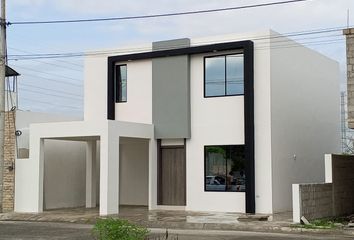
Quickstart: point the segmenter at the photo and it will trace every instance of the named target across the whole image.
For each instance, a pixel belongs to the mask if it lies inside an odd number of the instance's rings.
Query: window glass
[[[120,91],[120,101],[122,102],[126,102],[127,100],[127,67],[126,65],[122,65],[121,67],[120,65]]]
[[[245,164],[244,145],[228,145],[224,146],[205,146],[205,191],[216,191],[239,192],[244,192],[246,187]]]
[[[226,88],[227,92],[226,95],[235,95],[244,94],[244,79],[243,56],[242,54],[238,54],[236,55],[230,55],[226,56],[226,84],[227,84]]]
[[[235,54],[231,55],[228,55],[212,57],[205,57],[205,74],[204,78],[205,90],[205,97],[228,96],[236,95],[240,95],[244,94],[244,59],[243,54]]]
[[[115,88],[116,102],[126,102],[127,100],[127,66],[125,65],[117,65],[116,68]]]
[[[216,57],[206,58],[205,61],[205,88],[206,96],[221,96],[225,95],[225,57],[223,56],[221,57]]]

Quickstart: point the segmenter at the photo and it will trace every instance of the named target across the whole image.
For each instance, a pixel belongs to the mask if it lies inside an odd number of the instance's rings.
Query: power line
[[[53,73],[50,73],[38,70],[39,69],[33,69],[21,66],[17,66],[18,68],[22,68],[28,71],[37,72],[35,73],[40,73],[53,76],[61,78],[65,78],[67,79],[76,81],[81,82],[82,80],[74,78],[73,78],[66,76]]]
[[[40,91],[33,90],[20,87],[19,89],[25,92],[35,93],[38,94],[47,96],[56,97],[67,99],[69,99],[77,101],[82,101],[82,99],[73,97],[66,96],[54,94],[44,93]]]
[[[103,55],[110,54],[108,55],[119,54],[125,54],[137,52],[151,51],[151,48],[131,48],[129,49],[116,50],[106,51],[100,51],[85,53],[80,52],[66,53],[45,53],[41,54],[19,55],[9,55],[10,60],[26,60],[41,59],[62,58],[73,57],[92,56]],[[296,37],[310,35],[327,34],[337,32],[343,29],[342,27],[337,27],[335,28],[325,28],[313,30],[303,31],[297,32],[293,32],[271,36],[259,36],[254,38],[250,38],[247,40],[258,41],[273,39],[281,39],[275,43],[287,42],[290,40],[281,38],[288,37]],[[337,35],[317,36],[306,38],[302,38],[303,40],[307,39],[324,38],[334,36],[343,36],[340,34],[335,34]],[[215,43],[215,41],[210,41],[198,42],[198,44],[203,45],[211,43]],[[245,40],[240,38],[238,39],[232,38],[234,39],[226,39],[223,41],[228,41]],[[171,46],[172,49],[179,46]],[[296,42],[302,39],[295,39]]]
[[[76,63],[72,61],[67,61],[59,59],[56,59],[52,61],[55,61],[61,63],[63,63],[67,65],[70,65],[78,67],[81,69],[83,68],[83,64]],[[14,35],[20,37],[20,39],[26,39],[26,41],[28,40],[27,36],[20,34],[17,32],[11,31],[11,35]],[[12,48],[13,49],[19,51],[21,51],[25,53],[33,54],[33,52],[27,51],[25,50]],[[41,45],[42,47],[43,45],[49,47],[53,49],[55,49],[55,51],[60,51],[42,42]],[[37,44],[37,40],[35,43]],[[38,45],[35,46],[38,47]],[[33,41],[32,44],[34,43]],[[9,47],[10,48],[11,50],[11,47]]]
[[[44,104],[53,106],[57,106],[67,108],[75,109],[77,110],[81,110],[81,108],[79,107],[70,106],[66,105],[51,103],[38,100],[34,100],[30,98],[22,97],[19,98],[22,99],[32,102],[35,102]]]
[[[76,87],[77,87],[81,88],[82,86],[83,85],[71,83],[55,79],[47,78],[42,76],[34,75],[26,73],[22,75],[28,76],[34,78],[38,78],[42,79],[46,81],[58,83],[69,85]]]
[[[32,60],[41,63],[55,66],[71,70],[76,71],[77,71],[81,72],[83,67],[82,65],[76,64],[71,62],[58,60],[53,60],[59,62],[63,62],[63,63],[72,65],[80,67],[82,69],[74,68],[70,67],[53,63],[46,62],[37,60]],[[35,53],[31,52],[15,48],[11,47],[8,47],[8,48],[13,50],[16,51],[29,54],[33,54]]]
[[[338,39],[336,40],[332,40],[320,41],[316,41],[303,43],[303,44],[313,46],[321,45],[336,44],[340,42],[345,42],[345,40],[343,39]],[[303,45],[295,42],[296,43],[291,43],[287,45],[285,45],[267,48],[267,47],[256,48],[256,50],[276,49],[292,48],[303,47]]]
[[[40,89],[42,90],[55,92],[64,94],[72,96],[80,96],[78,97],[82,98],[82,95],[80,94],[69,93],[69,92],[59,90],[55,89],[51,89],[37,86],[29,84],[23,83],[21,81],[20,85],[23,86],[24,86],[36,89]]]
[[[190,11],[170,13],[166,13],[147,15],[134,16],[120,17],[98,18],[88,19],[82,19],[60,20],[36,21],[21,21],[7,22],[7,25],[23,25],[46,24],[54,24],[75,23],[92,22],[115,21],[127,20],[140,19],[145,19],[154,18],[167,17],[187,15],[191,15],[209,13],[229,11],[237,10],[254,8],[271,6],[278,5],[288,4],[309,1],[307,0],[287,0],[289,1],[273,2],[258,4],[232,7],[212,9],[202,10]]]

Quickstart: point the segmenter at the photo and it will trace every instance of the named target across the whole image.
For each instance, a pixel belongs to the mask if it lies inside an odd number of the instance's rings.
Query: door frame
[[[184,139],[184,141],[183,145],[170,145],[162,146],[161,143],[161,139],[157,139],[157,205],[166,206],[168,205],[162,205],[162,184],[161,180],[162,172],[162,150],[165,149],[183,149],[184,151],[185,170],[186,172],[186,139]],[[187,184],[186,179],[185,178],[185,187],[184,185],[185,193],[185,197],[184,201],[186,205],[186,190]],[[185,205],[181,205],[181,206],[185,206]],[[186,178],[186,173],[185,176]]]

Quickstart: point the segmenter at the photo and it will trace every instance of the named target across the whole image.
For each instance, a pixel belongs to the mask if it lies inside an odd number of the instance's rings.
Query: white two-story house
[[[323,154],[340,152],[339,67],[336,62],[320,54],[272,31],[265,31],[256,33],[154,42],[149,45],[112,50],[106,54],[88,53],[85,59],[85,86],[84,121],[34,124],[30,128],[30,159],[17,159],[16,164],[15,212],[40,212],[46,209],[44,185],[45,139],[87,141],[86,163],[83,173],[72,176],[73,183],[78,176],[86,182],[85,197],[69,193],[66,201],[71,202],[70,198],[83,198],[87,208],[99,206],[100,215],[119,213],[119,205],[144,205],[151,209],[261,213],[272,213],[291,209],[291,183],[324,181],[324,167]]]

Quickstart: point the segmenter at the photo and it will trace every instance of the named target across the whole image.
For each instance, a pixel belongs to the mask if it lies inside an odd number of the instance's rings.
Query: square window
[[[205,63],[204,76],[204,97],[210,97],[225,96],[244,95],[244,54],[233,54],[229,55],[206,57],[204,59]]]
[[[226,145],[222,146],[205,146],[205,190],[206,191],[236,192],[245,192],[246,187],[245,164],[245,149],[244,145]]]
[[[115,96],[116,102],[127,102],[127,65],[117,65],[115,69]]]

